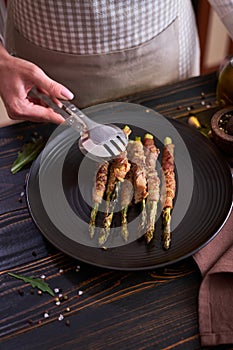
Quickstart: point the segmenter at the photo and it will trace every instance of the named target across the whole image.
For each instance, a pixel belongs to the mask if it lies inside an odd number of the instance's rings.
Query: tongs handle
[[[67,124],[75,129],[80,132],[81,131],[86,128],[86,124],[85,119],[87,118],[84,113],[71,103],[67,101],[63,101],[59,100],[60,104],[61,102],[61,107],[56,104],[49,96],[41,92],[35,87],[33,87],[28,94],[30,97],[39,99],[40,100],[45,103],[48,107],[50,107],[57,113],[63,116],[63,117],[66,121],[66,125]]]
[[[92,129],[98,125],[100,125],[92,120],[80,110],[77,106],[73,104],[69,101],[64,101],[64,100],[59,102],[63,103],[62,104],[62,109],[71,117],[78,118],[80,122],[81,123],[83,124],[83,128],[88,131],[88,130]]]

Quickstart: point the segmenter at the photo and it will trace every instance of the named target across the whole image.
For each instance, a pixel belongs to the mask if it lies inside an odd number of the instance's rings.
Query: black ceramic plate
[[[99,122],[109,122],[121,125],[129,124],[133,131],[132,137],[138,135],[143,136],[147,132],[154,133],[156,144],[162,151],[162,142],[165,136],[172,137],[175,147],[177,191],[174,208],[172,214],[172,244],[168,251],[163,250],[161,240],[162,228],[160,216],[157,221],[154,238],[150,245],[146,245],[144,238],[136,239],[134,222],[139,218],[140,209],[134,206],[130,210],[130,239],[129,244],[111,243],[112,248],[106,250],[95,246],[95,240],[90,240],[88,233],[88,225],[91,207],[91,195],[96,163],[81,154],[77,146],[78,135],[71,128],[59,127],[41,155],[32,165],[27,184],[27,199],[30,212],[34,221],[44,236],[59,249],[71,256],[88,263],[107,268],[129,270],[149,269],[164,266],[178,261],[192,255],[214,238],[221,228],[230,213],[232,202],[232,179],[229,167],[213,144],[199,132],[182,123],[164,118],[154,111],[139,105],[124,103],[108,103],[86,109],[86,113],[95,120]],[[119,213],[115,213],[113,227],[120,226],[120,220]],[[100,226],[102,217],[100,213],[97,222]]]

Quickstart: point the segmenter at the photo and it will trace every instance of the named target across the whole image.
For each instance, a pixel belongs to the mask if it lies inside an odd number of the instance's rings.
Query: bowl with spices
[[[225,153],[230,156],[233,156],[233,106],[229,106],[216,112],[213,116],[211,120],[211,124],[212,136],[214,141],[219,148]]]

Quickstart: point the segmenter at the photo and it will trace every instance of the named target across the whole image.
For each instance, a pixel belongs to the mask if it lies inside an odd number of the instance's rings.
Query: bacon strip
[[[173,207],[173,200],[175,196],[176,187],[175,174],[174,170],[175,166],[174,159],[174,145],[170,137],[166,137],[164,141],[163,153],[162,160],[162,168],[164,173],[165,179],[166,190],[165,199],[163,205],[163,210],[162,214],[163,220],[163,245],[164,249],[168,250],[170,246],[171,242],[171,211]]]
[[[110,172],[107,187],[107,191],[106,189],[107,194],[111,195],[111,194],[114,189],[115,185],[117,181],[123,182],[125,177],[129,170],[131,165],[128,160],[126,151],[124,151],[115,159],[113,161],[110,167]]]
[[[173,200],[175,196],[176,186],[175,176],[174,169],[174,144],[170,144],[164,145],[163,152],[162,163],[162,167],[165,178],[166,188],[166,193],[165,200],[163,206],[165,208],[173,208]]]
[[[147,223],[145,235],[145,238],[148,244],[153,238],[157,212],[157,208],[158,202],[160,198],[160,180],[156,168],[156,164],[158,156],[160,152],[158,148],[155,145],[153,136],[150,134],[146,134],[144,138],[144,142],[143,143],[145,148],[146,162],[146,169],[148,194],[146,206],[147,210]]]
[[[95,184],[93,190],[93,202],[96,203],[101,204],[105,190],[106,190],[106,186],[108,178],[108,174],[109,164],[108,162],[103,163],[105,164],[100,165],[97,171],[96,176]]]
[[[145,148],[146,162],[147,188],[148,188],[148,200],[158,202],[160,197],[160,180],[158,176],[158,174],[156,170],[156,164],[158,156],[160,152],[158,148],[155,146],[153,137],[152,137],[147,134],[146,133],[143,144]]]
[[[136,140],[134,141],[129,141],[127,151],[128,149],[128,156],[132,163],[133,170],[134,174],[134,199],[135,203],[138,203],[144,199],[148,196],[147,187],[146,173],[145,166],[145,156],[143,146],[141,140],[136,138]]]

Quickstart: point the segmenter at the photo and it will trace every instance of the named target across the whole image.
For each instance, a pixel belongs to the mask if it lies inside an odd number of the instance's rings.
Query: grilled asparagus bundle
[[[146,242],[148,243],[152,240],[154,232],[155,225],[157,212],[157,208],[160,197],[160,180],[156,168],[156,163],[158,156],[160,152],[158,148],[155,145],[153,136],[150,134],[146,134],[143,141],[146,160],[145,159],[146,167],[147,185],[148,195],[146,204],[147,216],[147,223],[145,235]]]
[[[163,205],[163,210],[162,214],[163,220],[163,246],[165,250],[169,249],[171,242],[171,226],[170,228],[171,220],[171,211],[173,207],[173,200],[175,196],[176,186],[175,174],[174,169],[174,145],[170,137],[165,137],[162,158],[162,169],[164,174],[166,187],[165,192],[165,199]]]
[[[99,245],[102,247],[109,237],[115,206],[119,198],[119,193],[121,189],[121,236],[126,243],[129,237],[127,217],[128,215],[128,209],[133,200],[134,204],[141,203],[142,209],[139,227],[140,234],[146,228],[144,235],[147,243],[151,241],[154,234],[158,203],[160,198],[160,179],[156,170],[156,163],[160,151],[155,145],[153,136],[150,134],[146,134],[142,144],[140,136],[128,142],[127,150],[121,153],[119,157],[115,159],[110,163],[106,162],[100,166],[97,172],[95,184],[93,192],[93,201],[94,205],[91,213],[89,233],[93,239],[95,228],[95,221],[99,206],[105,194],[106,196],[106,205],[104,221],[98,239]],[[170,226],[171,220],[171,211],[173,207],[173,200],[175,195],[176,187],[174,168],[174,145],[170,137],[165,137],[162,158],[162,168],[165,180],[165,195],[163,203],[162,219],[163,221],[163,246],[166,250],[169,249],[171,240],[171,230]],[[131,132],[130,128],[127,126],[123,129],[128,138]]]

